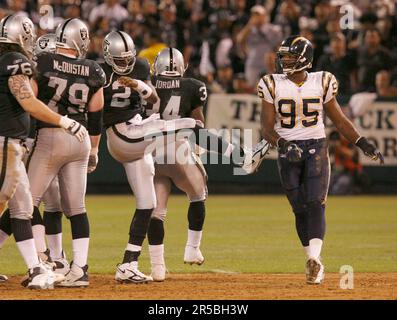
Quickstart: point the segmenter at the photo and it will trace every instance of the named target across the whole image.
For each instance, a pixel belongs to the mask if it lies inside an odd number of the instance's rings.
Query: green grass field
[[[166,260],[169,271],[175,273],[193,272],[286,273],[302,272],[304,268],[304,254],[295,231],[294,218],[287,201],[283,196],[211,196],[207,202],[207,211],[202,248],[206,261],[201,267],[183,265],[183,255],[187,232],[187,199],[183,196],[173,196],[170,200],[166,228]],[[361,197],[329,197],[327,209],[327,231],[323,255],[323,259],[327,272],[338,272],[341,265],[351,265],[355,272],[397,272],[397,197]],[[121,260],[128,236],[130,221],[135,209],[134,197],[130,196],[88,196],[87,203],[91,227],[91,236],[89,263],[91,273],[114,273],[116,264]],[[12,238],[0,251],[0,272],[10,275],[26,273],[26,269]],[[69,257],[71,257],[71,239],[69,222],[64,219],[64,246]],[[145,247],[140,259],[142,271],[149,271],[148,255]]]

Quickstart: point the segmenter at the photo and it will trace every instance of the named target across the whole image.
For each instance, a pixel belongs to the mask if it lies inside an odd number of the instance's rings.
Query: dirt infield
[[[326,281],[320,286],[312,286],[306,285],[304,275],[300,274],[227,274],[204,273],[200,274],[170,274],[165,282],[142,285],[131,285],[119,284],[115,282],[112,275],[90,275],[90,287],[82,289],[78,288],[72,289],[58,288],[54,290],[34,291],[23,288],[19,285],[20,277],[12,277],[8,282],[0,284],[0,299],[65,299],[69,300],[94,299],[112,299],[123,300],[127,299],[140,300],[175,299],[179,300],[192,299],[226,300],[230,299],[253,300],[284,299],[397,299],[397,273],[359,273],[354,275],[354,290],[344,290],[339,287],[341,274],[326,274]]]

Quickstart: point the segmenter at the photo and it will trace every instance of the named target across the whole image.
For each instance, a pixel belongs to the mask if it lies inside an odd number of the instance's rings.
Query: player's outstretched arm
[[[39,120],[53,125],[62,127],[70,133],[74,135],[82,142],[87,133],[85,129],[82,125],[75,121],[62,116],[50,110],[47,106],[37,99],[33,91],[29,78],[25,75],[16,75],[9,77],[8,84],[10,91],[23,109],[35,118]]]
[[[152,89],[153,88],[141,80],[133,79],[127,76],[123,76],[118,79],[119,83],[124,86],[129,87],[134,90],[138,92],[142,97],[144,99],[148,102],[152,104],[154,104],[158,101],[158,97],[156,91]]]
[[[92,173],[96,169],[98,162],[98,154],[99,146],[103,124],[103,117],[104,97],[103,88],[100,88],[92,97],[88,104],[88,131],[90,136],[91,148],[88,165],[87,172]]]
[[[203,123],[204,126],[205,120],[205,119],[203,111],[203,106],[199,106],[192,110],[190,117]]]
[[[371,159],[375,161],[379,159],[381,164],[383,164],[384,160],[383,156],[377,148],[364,137],[361,136],[358,131],[350,120],[345,116],[340,107],[335,97],[328,102],[323,105],[328,116],[334,124],[339,132],[343,134],[345,138],[359,147],[363,151],[366,156],[371,157]]]

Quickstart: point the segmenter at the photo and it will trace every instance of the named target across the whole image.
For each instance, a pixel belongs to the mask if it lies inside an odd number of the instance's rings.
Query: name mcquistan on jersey
[[[74,64],[63,61],[60,63],[59,61],[55,60],[53,62],[53,68],[61,72],[66,73],[83,76],[89,77],[90,76],[89,71],[89,66],[82,65],[78,64]]]

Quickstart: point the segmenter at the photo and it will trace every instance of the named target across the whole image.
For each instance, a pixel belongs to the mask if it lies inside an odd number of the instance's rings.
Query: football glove
[[[78,122],[74,120],[70,119],[66,116],[62,116],[59,125],[63,128],[69,133],[75,136],[79,141],[79,142],[83,142],[85,138],[88,133],[85,127]]]
[[[302,158],[303,150],[296,144],[286,140],[282,138],[280,138],[278,142],[278,145],[279,153],[284,154],[289,162],[299,162]]]
[[[92,148],[90,153],[88,162],[87,173],[92,173],[96,169],[98,162],[98,148]]]
[[[380,160],[380,164],[384,164],[384,158],[380,151],[371,143],[364,137],[360,137],[356,142],[355,144],[362,150],[365,155],[369,157],[374,161]]]

